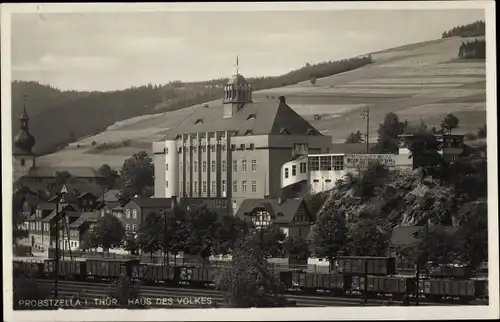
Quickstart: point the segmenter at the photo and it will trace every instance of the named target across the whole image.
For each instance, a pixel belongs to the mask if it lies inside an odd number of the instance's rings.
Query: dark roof
[[[330,147],[330,152],[328,153],[349,154],[366,154],[367,152],[366,143],[333,143]],[[371,154],[372,149],[376,147],[376,143],[369,143],[369,150]]]
[[[391,245],[410,245],[416,243],[418,239],[414,234],[417,232],[424,231],[426,226],[398,226],[393,229],[391,240]],[[446,232],[451,233],[457,230],[452,226],[429,226],[429,232],[439,227],[443,227]]]
[[[71,204],[67,204],[69,205],[66,205],[65,209],[73,209],[73,211],[69,210],[66,210],[67,213],[71,213],[73,212],[80,213],[80,208],[75,205]],[[56,215],[56,209],[54,209],[49,215],[42,219],[42,221],[47,222],[53,219]]]
[[[245,78],[245,77],[240,74],[235,74],[237,75],[234,75],[228,80],[227,85],[234,84],[243,85],[248,84],[248,82]]]
[[[56,208],[56,204],[47,202],[41,202],[40,204],[39,202],[38,208],[40,208],[42,210],[54,210]]]
[[[73,177],[80,178],[99,178],[103,176],[96,172],[92,167],[34,167],[30,168],[27,177],[48,178],[55,178],[56,172],[68,171]]]
[[[70,228],[79,228],[83,223],[88,222],[95,222],[99,220],[100,218],[100,212],[85,212],[81,214],[79,218],[72,223],[70,224]]]
[[[281,204],[278,203],[278,199],[268,199],[264,198],[262,199],[248,199],[244,200],[237,212],[236,216],[244,220],[247,215],[244,214],[251,214],[254,209],[262,207],[274,217],[273,221],[276,223],[290,223],[293,219],[299,208],[303,203],[303,198],[283,199]]]
[[[243,104],[242,108],[230,118],[223,118],[223,113],[224,107],[222,103],[208,108],[202,107],[198,107],[174,129],[170,130],[165,139],[175,139],[179,134],[218,131],[235,131],[237,136],[243,136],[250,130],[253,135],[282,135],[281,130],[286,129],[290,135],[323,135],[298,114],[282,100],[270,101],[247,103]],[[199,119],[203,120],[203,123],[194,124]],[[252,114],[255,118],[248,117]]]
[[[118,202],[119,200],[119,195],[121,191],[118,189],[111,189],[104,193],[104,196],[100,196],[98,200],[100,201],[104,200],[104,202]]]
[[[171,198],[137,198],[130,200],[129,203],[134,203],[140,208],[170,208],[171,206]]]
[[[25,197],[25,202],[29,207],[34,208],[38,205],[39,201],[39,199],[37,195],[31,194],[26,194]]]
[[[95,183],[89,183],[85,184],[77,183],[68,183],[63,185],[67,186],[66,187],[68,192],[67,196],[70,195],[77,197],[77,198],[86,193],[90,193],[96,197],[102,196],[103,192],[103,188],[99,185]],[[62,190],[63,184],[55,184],[50,187],[50,192],[51,196],[54,196]]]

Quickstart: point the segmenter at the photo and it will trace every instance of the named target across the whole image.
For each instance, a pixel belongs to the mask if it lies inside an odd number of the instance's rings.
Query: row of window
[[[251,190],[253,193],[257,192],[257,184],[256,180],[252,180],[251,185]],[[241,184],[242,192],[245,193],[247,192],[247,182],[245,179]],[[194,194],[198,193],[198,181],[193,181],[193,186],[192,186]],[[203,193],[207,193],[207,183],[206,181],[202,181],[202,188],[201,192]],[[238,184],[237,180],[233,180],[233,192],[237,192],[238,190]],[[216,190],[216,181],[212,181],[211,184],[211,192],[215,192]],[[226,181],[222,180],[221,184],[222,192],[226,192]],[[191,186],[190,185],[190,181],[186,181],[186,191],[190,191]],[[183,182],[181,180],[180,182],[181,190],[180,192],[182,193]]]
[[[247,159],[242,159],[241,162],[241,172],[247,172]],[[257,159],[252,159],[251,162],[251,172],[257,172]],[[237,173],[238,169],[238,160],[232,160],[232,171]],[[226,160],[221,161],[221,171],[226,173],[227,167]],[[216,172],[216,161],[212,159],[211,164],[211,172]],[[193,161],[193,172],[198,172],[198,161]],[[202,172],[207,172],[207,161],[202,161]],[[186,161],[186,166],[189,170],[189,161]],[[183,167],[183,162],[180,163],[181,172]],[[168,171],[168,164],[166,164],[166,171]]]
[[[344,156],[333,156],[331,155],[329,156],[309,157],[309,170],[312,171],[324,170],[331,171],[332,169],[337,171],[345,169]]]
[[[136,231],[137,225],[133,224],[132,225],[128,224],[126,224],[125,227],[126,231]]]
[[[134,218],[132,219],[137,219],[137,209],[126,209],[125,213],[123,216],[129,219]],[[105,213],[109,213],[109,210],[102,209],[101,212],[101,216],[104,216]],[[119,212],[115,212],[116,217],[118,218],[122,218],[122,217],[122,213]]]
[[[306,162],[301,162],[299,165],[300,169],[300,173],[306,173],[307,171],[307,166]],[[296,165],[292,165],[291,168],[291,174],[292,176],[296,176],[297,172],[297,167]],[[285,169],[285,178],[289,178],[289,169],[287,166]]]
[[[25,222],[24,224],[24,228],[31,231],[36,230],[41,231],[43,227],[43,231],[49,231],[50,227],[50,224],[48,223],[36,222]],[[42,225],[43,223],[43,226]]]

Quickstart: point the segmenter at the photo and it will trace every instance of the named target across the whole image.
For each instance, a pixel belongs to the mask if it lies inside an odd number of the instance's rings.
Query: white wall
[[[281,168],[281,186],[282,188],[304,180],[309,181],[308,160],[307,156],[305,156],[288,162],[284,164]],[[301,173],[301,169],[300,164],[305,164],[305,172]],[[295,174],[294,176],[292,170],[295,165]],[[288,172],[288,179],[286,176],[286,172]]]
[[[337,180],[342,178],[348,172],[345,170],[329,170],[331,171],[323,170],[319,170],[317,171],[311,171],[309,181],[310,179],[311,191],[312,193],[316,193],[327,190],[331,189],[334,187]]]
[[[179,186],[178,188],[179,180],[179,168],[178,170],[179,163],[179,159],[178,161],[179,154],[177,151],[177,145],[175,140],[166,140],[165,143],[165,163],[164,167],[165,175],[165,181],[164,185],[165,189],[165,197],[170,198],[173,196],[178,196]]]

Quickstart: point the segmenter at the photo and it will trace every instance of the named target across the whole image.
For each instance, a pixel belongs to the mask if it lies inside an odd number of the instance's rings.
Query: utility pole
[[[361,113],[361,114],[363,117],[363,119],[366,119],[366,136],[365,134],[366,140],[366,153],[369,154],[369,117],[370,111],[369,113],[369,109],[367,106],[366,110]]]
[[[55,289],[54,291],[55,299],[59,298],[58,297],[58,288],[59,266],[59,235],[60,231],[59,226],[59,222],[61,218],[62,208],[66,205],[65,194],[68,192],[64,184],[60,192],[57,196],[56,203],[56,248],[55,257],[56,255],[55,262],[55,281],[54,285]]]
[[[364,303],[367,304],[368,302],[368,261],[365,261],[364,266],[364,284],[365,296]]]

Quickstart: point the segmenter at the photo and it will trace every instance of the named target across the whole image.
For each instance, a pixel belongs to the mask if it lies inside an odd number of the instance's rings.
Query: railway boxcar
[[[448,278],[467,279],[471,277],[473,273],[473,267],[466,265],[462,266],[444,265],[440,265],[438,266],[434,266],[429,269],[429,276],[431,277],[444,278]]]
[[[333,295],[340,296],[345,294],[347,290],[351,288],[352,279],[352,275],[336,274],[316,274],[317,276],[318,283],[319,288],[325,290],[329,290]]]
[[[366,274],[371,275],[394,275],[396,272],[396,261],[394,257],[361,257],[343,256],[337,258],[337,268],[338,272],[345,274],[360,275]]]
[[[442,279],[429,279],[425,280],[419,280],[419,292],[424,295],[429,299],[435,301],[439,301],[444,299],[453,298],[457,298],[463,301],[467,301],[471,300],[477,296],[476,284],[474,280],[464,280]]]
[[[409,294],[413,292],[415,288],[415,282],[414,278],[390,276],[368,276],[366,283],[366,287],[368,295],[373,296],[380,294],[391,294],[393,298],[400,298],[406,294]],[[363,293],[365,293],[365,277],[359,276],[352,276],[352,286],[351,290]]]
[[[221,272],[222,268],[218,267],[210,266],[200,266],[198,267],[193,267],[192,270],[192,277],[191,284],[197,286],[205,286],[214,282],[217,275]]]
[[[139,268],[139,275],[142,281],[147,284],[152,283],[156,283],[161,282],[171,284],[175,284],[179,279],[179,267],[168,266],[153,264],[142,264]]]
[[[132,278],[138,276],[139,260],[125,260],[103,259],[87,259],[86,272],[87,276],[97,278],[115,279],[121,276],[126,276]]]
[[[14,273],[18,274],[21,273],[35,277],[38,277],[43,276],[44,272],[44,266],[43,262],[27,261],[23,261],[19,260],[17,261],[13,261],[13,267]]]
[[[60,260],[59,263],[59,275],[76,279],[84,279],[84,278],[86,274],[86,261],[64,260]],[[54,260],[54,264],[55,266],[55,262]]]

